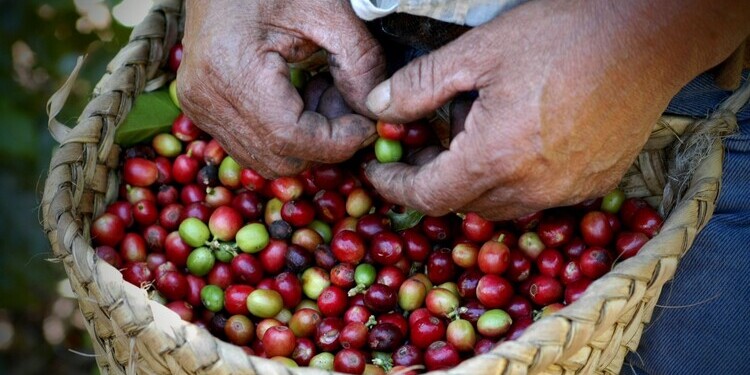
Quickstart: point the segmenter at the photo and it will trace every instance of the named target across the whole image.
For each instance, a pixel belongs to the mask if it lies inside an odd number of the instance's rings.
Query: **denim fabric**
[[[750,106],[746,105],[740,114],[740,132],[725,140],[726,151],[720,196],[714,215],[680,263],[673,281],[666,284],[652,318],[652,323],[647,326],[636,354],[629,354],[621,373],[658,375],[679,374],[750,374],[750,292],[748,272],[750,268],[750,147]],[[705,115],[729,94],[715,88],[703,75],[687,86],[673,101],[667,111],[686,115]]]
[[[689,116],[704,117],[714,109],[720,103],[729,96],[731,92],[722,90],[715,85],[713,77],[709,74],[703,74],[686,85],[670,103],[665,112],[671,114],[685,115]],[[750,106],[746,106],[738,114],[738,119],[742,120],[750,118]],[[743,72],[743,81],[747,79],[750,75],[750,71]]]

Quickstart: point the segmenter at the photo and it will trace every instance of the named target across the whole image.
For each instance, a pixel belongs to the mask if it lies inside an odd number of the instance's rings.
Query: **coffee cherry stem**
[[[538,310],[533,310],[533,314],[532,312],[533,318],[532,316],[533,321],[536,321],[542,318],[542,310],[540,309]]]
[[[213,250],[217,250],[219,248],[220,244],[217,238],[215,236],[213,239],[205,242],[205,246],[206,246]]]
[[[365,326],[369,329],[370,329],[378,323],[376,318],[374,315],[370,315],[367,322],[366,321]]]
[[[500,234],[497,239],[496,241],[499,243],[503,243],[504,237],[505,239],[505,234]]]
[[[223,262],[227,263],[231,261],[234,257],[238,255],[239,248],[235,242],[224,242],[220,241],[214,237],[212,240],[205,242],[205,246],[209,248],[215,258]]]
[[[348,293],[347,293],[349,297],[352,297],[358,294],[364,293],[367,288],[367,286],[363,284],[358,284],[358,285],[348,291]]]
[[[373,364],[380,367],[387,373],[391,371],[393,367],[393,361],[391,357],[388,353],[377,352],[373,352],[373,356],[372,363]]]
[[[469,311],[470,310],[466,307],[458,307],[452,311],[445,316],[451,321],[460,319],[460,315]]]
[[[232,252],[236,255],[239,248],[236,242],[223,242],[214,237],[212,240],[205,242],[205,246],[209,247],[212,251],[223,251]]]

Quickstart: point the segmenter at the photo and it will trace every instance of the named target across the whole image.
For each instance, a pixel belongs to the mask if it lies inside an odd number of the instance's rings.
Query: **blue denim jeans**
[[[650,324],[646,326],[637,353],[629,354],[621,374],[750,374],[750,276],[748,272],[750,268],[750,204],[750,106],[746,105],[739,114],[740,132],[724,140],[726,151],[720,196],[714,215],[696,239],[692,247],[681,261],[673,280],[665,285]],[[686,86],[668,107],[667,112],[684,115],[704,116],[729,94],[716,88],[709,76],[701,76]]]

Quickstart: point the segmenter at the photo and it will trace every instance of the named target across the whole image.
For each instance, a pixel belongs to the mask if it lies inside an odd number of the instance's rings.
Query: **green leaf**
[[[391,210],[387,211],[387,215],[391,220],[392,227],[394,231],[401,231],[416,226],[422,219],[426,215],[411,208],[407,208],[403,213],[398,213]]]
[[[166,90],[160,90],[155,92],[145,93],[137,97],[131,110],[123,122],[118,128],[115,135],[115,142],[120,145],[125,147],[133,145],[150,139],[157,134],[169,131],[174,120],[180,113],[180,110],[175,106]]]

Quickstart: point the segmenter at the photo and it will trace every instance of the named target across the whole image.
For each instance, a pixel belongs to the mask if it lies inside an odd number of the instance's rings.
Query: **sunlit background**
[[[92,88],[104,72],[107,63],[127,40],[131,27],[139,23],[152,5],[152,0],[0,0],[0,321],[0,374],[98,374],[90,341],[83,327],[83,320],[76,301],[72,296],[62,265],[54,262],[50,247],[42,231],[38,208],[44,180],[54,142],[47,132],[45,109],[46,101],[72,70],[79,55],[87,54],[87,61],[60,118],[71,125],[86,103]]]

